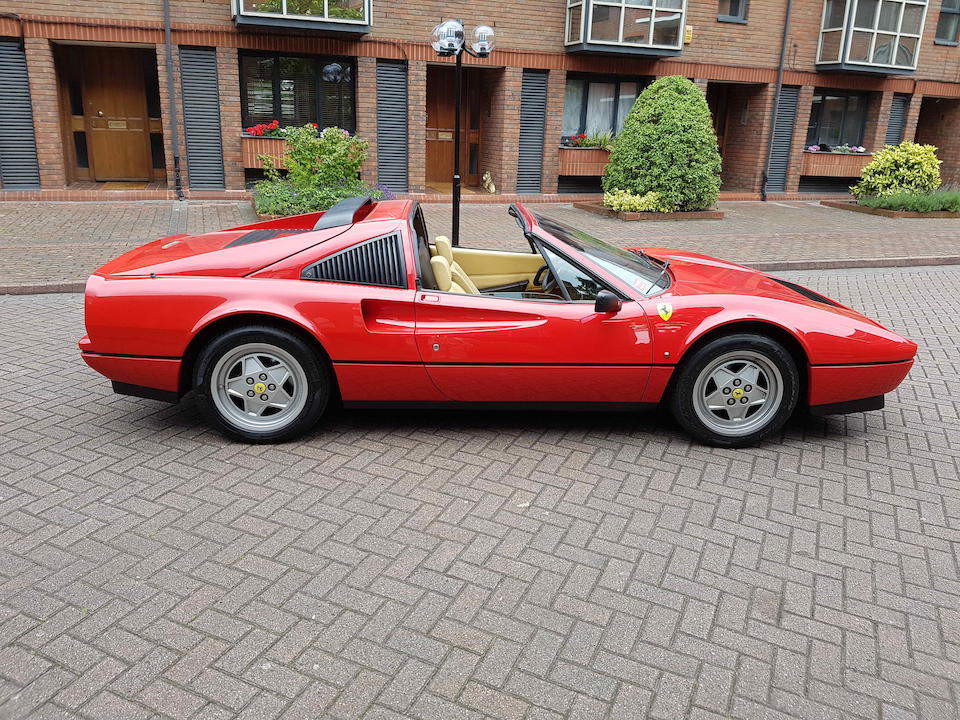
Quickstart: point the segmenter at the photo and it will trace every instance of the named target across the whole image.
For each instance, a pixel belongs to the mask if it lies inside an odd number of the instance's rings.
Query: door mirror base
[[[595,301],[595,312],[605,314],[614,314],[620,311],[622,307],[622,301],[613,293],[607,290],[601,290],[598,294]]]

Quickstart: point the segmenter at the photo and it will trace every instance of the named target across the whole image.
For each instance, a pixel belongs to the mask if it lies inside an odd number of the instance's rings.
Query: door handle
[[[99,117],[103,117],[103,112],[101,111],[97,111],[98,118]]]
[[[440,299],[438,295],[426,294],[421,294],[421,301],[425,302],[434,303],[439,303]]]

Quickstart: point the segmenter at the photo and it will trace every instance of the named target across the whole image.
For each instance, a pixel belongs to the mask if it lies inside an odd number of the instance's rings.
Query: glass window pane
[[[842,28],[845,22],[847,0],[826,0],[825,8],[823,29],[833,29]]]
[[[324,18],[324,9],[322,0],[287,0],[287,14],[312,16]]]
[[[639,44],[650,45],[650,23],[652,11],[648,9],[626,7],[625,11],[623,33],[623,42],[631,44]]]
[[[889,0],[884,0],[881,7],[878,24],[878,29],[884,31],[897,32],[899,26],[902,3]]]
[[[878,33],[876,39],[872,62],[878,64],[889,64],[893,63],[896,43],[896,36],[886,34]]]
[[[355,131],[356,123],[354,112],[354,96],[353,69],[350,63],[344,61],[324,64],[321,70],[319,86],[321,116],[318,122],[323,127],[337,126],[351,132]]]
[[[564,286],[569,296],[572,301],[583,300],[595,300],[600,291],[605,289],[598,281],[559,255],[544,247],[543,253],[551,267],[551,271],[556,275],[555,280]]]
[[[873,33],[857,31],[853,33],[848,54],[848,60],[858,62],[868,62],[870,58],[870,47],[873,36]]]
[[[282,4],[281,0],[244,0],[243,5],[244,12],[282,13]]]
[[[616,124],[615,127],[615,133],[619,134],[623,127],[623,123],[626,117],[632,109],[638,93],[638,84],[635,82],[623,82],[620,86],[620,92],[618,100]]]
[[[365,20],[364,0],[328,0],[328,17],[332,19]],[[322,14],[322,7],[320,11]]]
[[[865,29],[874,29],[875,25],[877,7],[879,3],[878,0],[858,0],[855,16],[855,27]]]
[[[672,47],[679,47],[681,34],[680,22],[682,14],[681,12],[664,11],[658,10],[653,21],[653,44]]]
[[[683,6],[683,0],[657,0],[656,4],[658,9],[668,9],[681,10]]]
[[[918,39],[906,36],[901,36],[899,42],[896,59],[896,64],[905,67],[913,67],[915,60],[916,50]]]
[[[567,39],[568,42],[580,42],[582,31],[582,17],[583,7],[579,5],[568,10],[568,22],[569,20]]]
[[[955,14],[941,13],[937,27],[936,36],[938,39],[945,40],[949,42],[956,42],[958,37],[958,28],[960,28],[960,15]]]
[[[832,146],[842,144],[843,117],[846,105],[846,97],[825,96],[822,101],[818,134],[819,142]]]
[[[267,123],[274,119],[273,94],[273,73],[274,59],[270,58],[242,55],[241,60],[241,73],[245,82],[243,103],[244,107],[244,122],[250,125],[261,123]]]
[[[909,34],[920,34],[923,15],[923,6],[909,4],[904,6],[901,24],[901,32]]]
[[[840,138],[840,144],[859,145],[862,141],[862,133],[864,125],[866,105],[864,96],[849,96],[845,98],[846,102],[846,108],[842,131]]]
[[[279,59],[280,89],[280,111],[278,119],[282,125],[300,125],[316,121],[317,84],[316,65],[313,59],[290,57],[283,57]]]
[[[584,94],[584,81],[577,79],[568,79],[566,83],[563,125],[562,136],[571,136],[577,134],[582,130],[580,125]]]
[[[808,124],[808,130],[806,142],[807,146],[819,144],[819,134],[818,136],[820,115],[822,108],[823,97],[815,95],[812,102],[810,120]]]
[[[591,30],[591,40],[596,41],[604,41],[619,42],[620,26],[620,18],[621,8],[596,4],[592,7]]]
[[[840,53],[841,45],[842,31],[832,31],[822,33],[822,42],[818,62],[838,62]]]
[[[960,10],[960,0],[943,0],[942,6],[942,10]]]
[[[598,132],[609,132],[613,130],[615,85],[611,83],[601,83],[591,82],[589,86],[585,132],[589,135]]]

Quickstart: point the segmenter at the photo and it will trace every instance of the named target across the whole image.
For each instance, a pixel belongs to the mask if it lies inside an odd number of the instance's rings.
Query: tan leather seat
[[[435,239],[435,246],[438,256],[445,258],[449,265],[453,282],[462,287],[465,292],[473,294],[480,294],[479,289],[462,268],[454,259],[451,241],[445,236],[437,236]]]
[[[437,285],[437,289],[444,292],[465,293],[464,287],[453,281],[450,266],[446,258],[438,254],[430,259],[431,268]]]

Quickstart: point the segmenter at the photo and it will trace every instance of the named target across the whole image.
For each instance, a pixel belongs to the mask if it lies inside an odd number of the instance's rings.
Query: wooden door
[[[454,152],[455,108],[455,72],[453,68],[441,66],[428,66],[427,79],[426,179],[427,183],[445,186],[452,183]],[[468,70],[463,71],[463,104],[461,122],[461,137],[460,158],[462,183],[466,186],[479,186],[480,88],[475,72]]]
[[[94,179],[98,181],[148,181],[151,174],[151,162],[149,138],[149,123],[142,61],[138,51],[119,48],[88,47],[83,52],[84,109],[91,168]]]

